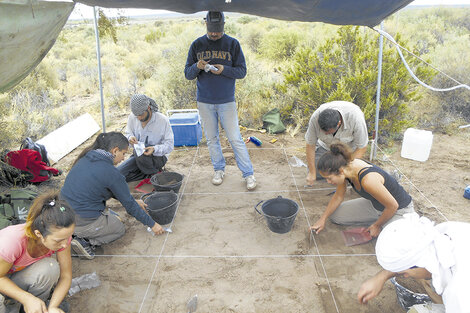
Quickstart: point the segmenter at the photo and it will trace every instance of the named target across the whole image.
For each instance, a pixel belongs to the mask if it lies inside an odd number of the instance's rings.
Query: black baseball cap
[[[224,31],[224,27],[225,19],[223,12],[213,11],[208,11],[208,12],[205,19],[206,20],[207,30],[209,32],[222,32]]]

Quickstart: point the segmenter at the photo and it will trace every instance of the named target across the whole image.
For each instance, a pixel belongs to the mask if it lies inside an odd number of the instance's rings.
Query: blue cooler
[[[197,146],[202,138],[202,131],[199,113],[198,109],[183,109],[179,110],[169,110],[168,113],[170,124],[172,128],[174,135],[174,146]]]

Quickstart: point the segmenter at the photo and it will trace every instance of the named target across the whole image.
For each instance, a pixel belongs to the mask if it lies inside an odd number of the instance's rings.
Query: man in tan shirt
[[[339,141],[348,145],[353,151],[353,158],[362,158],[367,149],[368,139],[368,134],[364,114],[358,106],[350,102],[344,101],[333,101],[321,105],[312,115],[310,119],[308,129],[305,135],[306,145],[306,154],[309,172],[307,176],[307,184],[312,185],[316,179],[323,179],[316,170],[316,163],[323,154],[328,151],[331,144]]]

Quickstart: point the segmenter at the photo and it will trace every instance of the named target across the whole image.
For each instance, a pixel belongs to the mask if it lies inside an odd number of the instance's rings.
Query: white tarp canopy
[[[2,0],[0,3],[0,92],[3,92],[13,87],[29,74],[42,60],[54,44],[56,39],[66,22],[74,7],[74,2],[61,2],[18,0]]]

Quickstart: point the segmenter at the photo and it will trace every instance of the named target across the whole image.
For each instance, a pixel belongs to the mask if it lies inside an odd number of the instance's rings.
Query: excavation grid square
[[[340,232],[347,228],[327,222],[326,229],[318,235],[311,235],[309,228],[322,214],[335,189],[324,180],[317,181],[312,187],[306,184],[307,167],[292,167],[288,160],[299,152],[282,149],[249,148],[258,186],[254,191],[248,191],[231,149],[222,149],[227,162],[223,184],[215,186],[210,183],[214,172],[207,147],[185,148],[174,150],[165,169],[185,175],[179,192],[177,210],[172,223],[167,225],[173,232],[154,237],[143,225],[127,214],[117,201],[109,201],[108,206],[120,214],[126,226],[125,237],[103,247],[94,260],[73,259],[73,277],[94,272],[94,264],[104,261],[107,265],[104,271],[100,271],[101,287],[82,291],[70,298],[72,312],[185,312],[187,303],[194,295],[198,295],[198,312],[330,312],[399,312],[392,285],[387,283],[379,301],[367,306],[360,305],[355,298],[360,284],[379,270],[374,254],[375,240],[363,245],[346,247]],[[290,232],[282,234],[272,232],[268,227],[268,221],[263,215],[263,204],[278,197],[289,199],[298,204],[299,208]],[[135,190],[136,183],[131,183],[130,188],[136,200],[154,187],[145,184],[140,190]],[[349,190],[345,199],[358,197]],[[120,282],[125,282],[131,286],[123,288]]]

